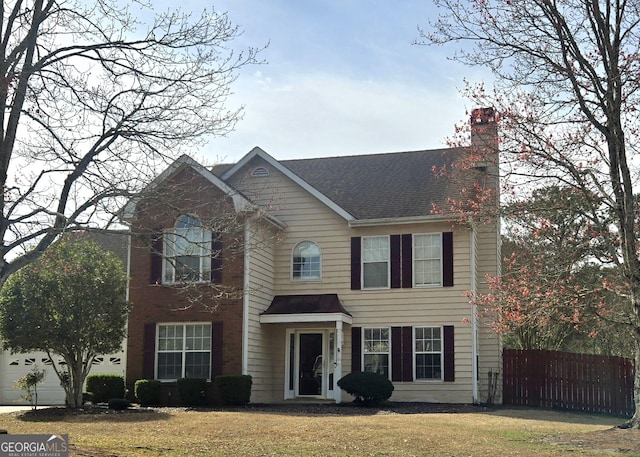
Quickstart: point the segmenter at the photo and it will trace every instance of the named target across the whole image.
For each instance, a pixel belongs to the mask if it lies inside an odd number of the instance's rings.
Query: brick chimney
[[[483,148],[490,148],[493,150],[497,151],[498,141],[496,116],[493,107],[489,107],[487,108],[477,108],[472,110],[470,122],[471,124],[471,140],[472,146]]]

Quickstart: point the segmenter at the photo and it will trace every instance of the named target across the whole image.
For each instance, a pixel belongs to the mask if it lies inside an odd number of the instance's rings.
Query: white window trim
[[[386,329],[388,332],[388,337],[389,349],[387,354],[388,358],[388,378],[391,382],[392,376],[392,362],[393,364],[392,355],[392,331],[391,327],[384,326],[380,327],[376,326],[377,327],[362,327],[360,344],[361,350],[361,354],[360,369],[363,373],[365,370],[365,366],[364,362],[365,354],[365,347],[364,343],[366,330],[379,330]],[[384,352],[377,352],[375,353],[366,353],[369,354],[384,354]]]
[[[210,347],[208,351],[188,351],[191,352],[209,352],[209,373],[206,381],[211,381],[211,372],[212,368],[211,363],[211,357],[213,349],[213,326],[210,322],[196,321],[193,322],[166,322],[156,323],[154,358],[155,356],[154,367],[154,379],[164,382],[174,382],[178,379],[159,379],[158,374],[160,348],[159,350],[160,331],[160,327],[165,326],[182,326],[185,331],[183,333],[183,343],[186,336],[186,327],[190,325],[208,325],[210,329],[209,338],[210,336]],[[184,377],[186,364],[186,349],[183,344],[182,354],[182,377]],[[168,352],[178,352],[176,351],[165,351]]]
[[[413,326],[412,345],[413,346],[412,351],[413,378],[414,382],[424,383],[443,382],[444,380],[444,330],[442,326],[418,325],[420,326]],[[418,328],[423,329],[440,329],[440,342],[441,348],[439,352],[440,356],[440,378],[417,378],[417,369],[416,356],[419,354],[435,354],[438,352],[416,352],[416,331]]]
[[[372,235],[368,236],[361,236],[361,252],[360,256],[361,270],[361,290],[383,290],[390,289],[391,279],[391,250],[390,235]],[[387,238],[387,285],[378,287],[365,287],[365,271],[364,264],[365,266],[364,253],[364,240],[368,238]],[[374,263],[372,262],[366,262],[369,263]]]
[[[293,247],[290,254],[290,280],[297,283],[312,282],[320,282],[322,279],[322,266],[323,254],[319,244],[315,241],[310,239],[305,239],[296,243]],[[294,256],[295,250],[300,244],[305,242],[309,242],[314,244],[318,248],[319,252],[319,278],[294,278]]]
[[[442,232],[428,232],[426,233],[420,233],[412,234],[412,282],[414,288],[438,288],[443,287],[443,247]],[[415,252],[415,244],[416,236],[420,236],[423,235],[439,235],[440,258],[439,256],[440,264],[440,279],[438,283],[430,284],[420,284],[416,282],[416,262],[424,259],[416,259]]]
[[[162,285],[169,285],[192,284],[205,284],[211,282],[212,268],[210,264],[209,268],[209,279],[203,277],[207,255],[205,252],[207,244],[209,248],[208,258],[211,259],[211,231],[204,227],[200,218],[192,214],[185,213],[180,215],[175,219],[173,227],[163,230],[162,273]],[[171,267],[172,274],[170,279],[167,279],[167,271],[170,264],[169,257],[167,253],[168,240],[170,236],[176,234],[176,225],[179,219],[184,216],[190,217],[199,221],[201,225],[202,237],[199,260],[199,279],[195,281],[176,281],[175,276],[175,266]]]

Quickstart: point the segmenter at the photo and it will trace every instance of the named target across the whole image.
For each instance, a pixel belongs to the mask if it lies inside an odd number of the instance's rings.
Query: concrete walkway
[[[10,405],[4,405],[0,406],[0,414],[10,413],[18,411],[23,411],[30,410],[32,406],[24,405],[18,405],[14,406]],[[38,409],[42,408],[46,408],[48,406],[38,406]]]

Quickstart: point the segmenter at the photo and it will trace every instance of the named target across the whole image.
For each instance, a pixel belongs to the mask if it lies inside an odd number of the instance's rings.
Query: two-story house
[[[454,181],[435,173],[480,148],[495,148],[496,125],[492,109],[473,110],[471,147],[299,160],[277,160],[257,147],[235,164],[206,168],[184,155],[151,183],[141,198],[131,201],[124,212],[132,233],[130,260],[132,310],[127,345],[127,382],[131,389],[136,379],[157,378],[171,386],[177,378],[194,376],[212,379],[218,374],[250,374],[253,379],[251,402],[275,402],[303,397],[344,400],[336,381],[350,371],[373,371],[387,375],[396,387],[391,400],[466,403],[487,401],[490,375],[501,370],[500,338],[486,324],[477,319],[466,293],[487,291],[485,274],[499,274],[499,235],[497,222],[456,220],[433,209],[447,208],[450,199],[458,199],[461,188],[480,184],[497,188],[496,161],[484,161]]]

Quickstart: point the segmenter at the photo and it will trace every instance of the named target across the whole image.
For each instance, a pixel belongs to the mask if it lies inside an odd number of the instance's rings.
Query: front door
[[[299,333],[299,347],[298,370],[299,383],[298,386],[298,395],[303,396],[317,396],[322,394],[323,382],[324,375],[323,371],[323,333]]]

